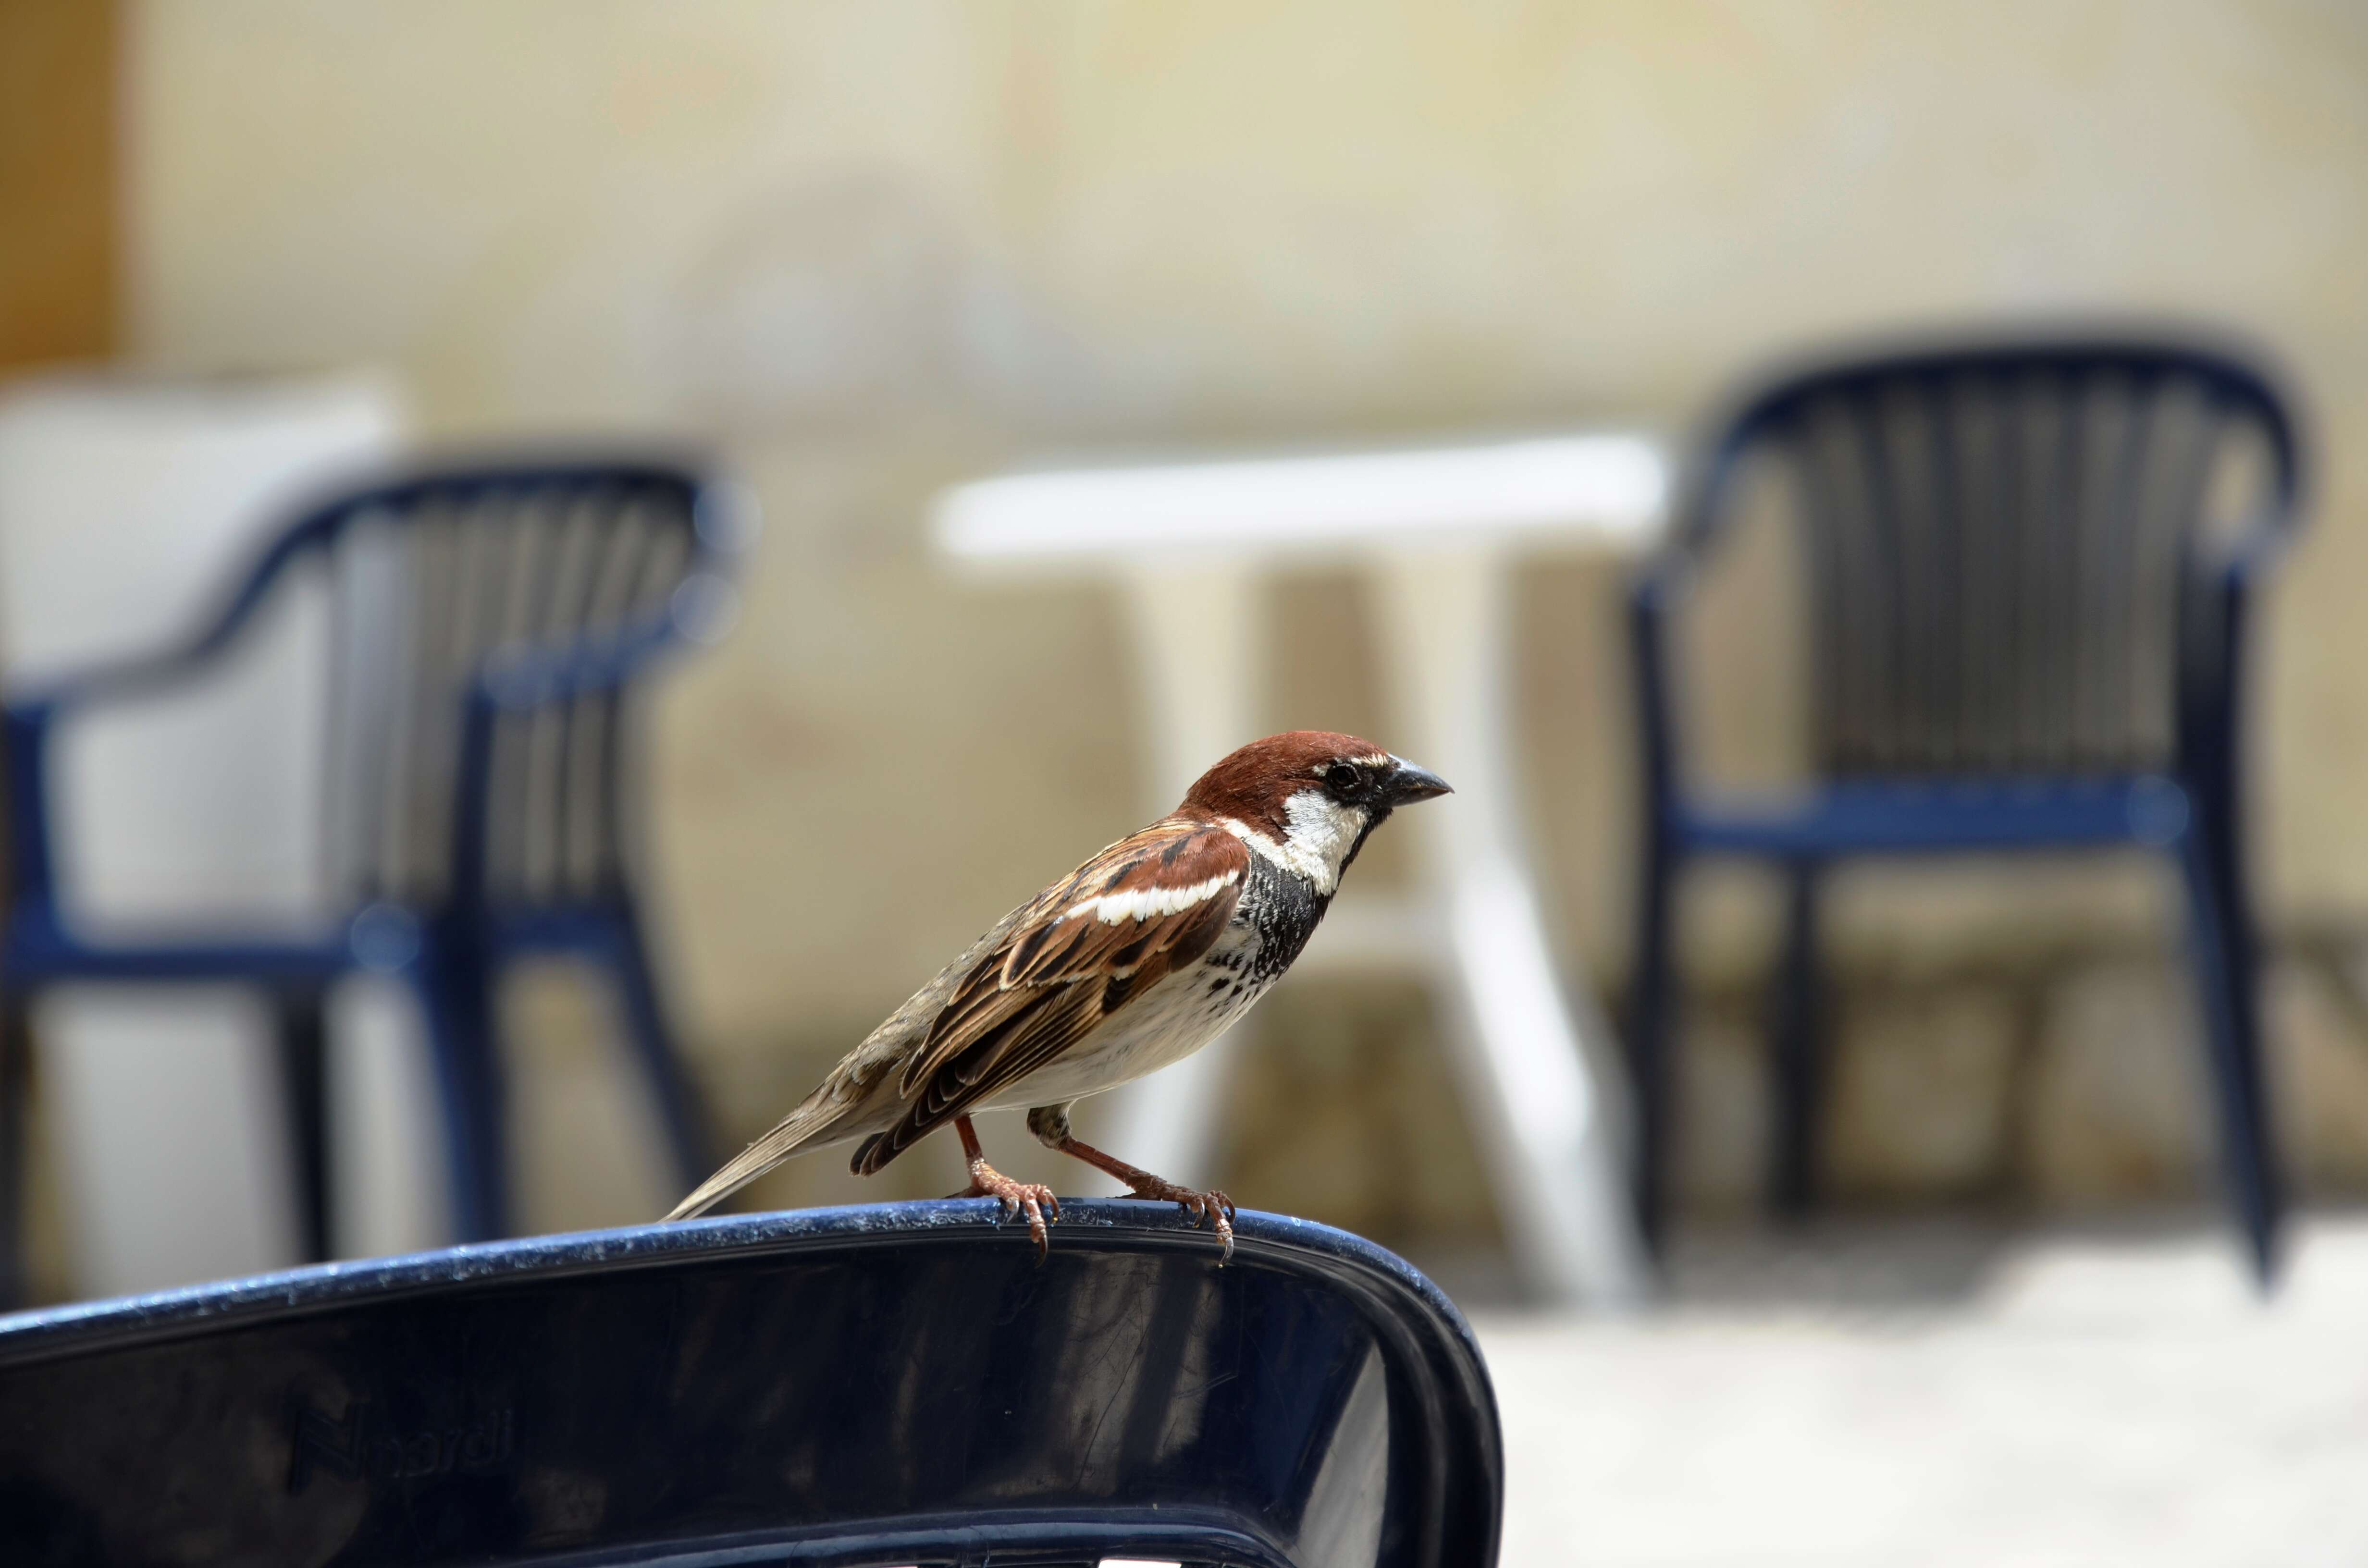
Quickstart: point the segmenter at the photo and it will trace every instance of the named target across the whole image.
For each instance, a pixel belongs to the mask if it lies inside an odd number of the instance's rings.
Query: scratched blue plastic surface
[[[1493,1562],[1502,1488],[1494,1396],[1469,1330],[1446,1297],[1402,1260],[1354,1236],[1304,1221],[1245,1211],[1232,1264],[1169,1207],[1117,1200],[1066,1203],[1047,1262],[985,1202],[948,1200],[741,1217],[465,1247],[0,1318],[0,1562],[128,1563],[786,1562],[1090,1563],[1105,1554],[1304,1568]]]

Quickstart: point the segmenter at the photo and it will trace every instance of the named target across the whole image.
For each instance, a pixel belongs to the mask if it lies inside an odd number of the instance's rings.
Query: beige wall
[[[2275,596],[2266,673],[2266,881],[2283,920],[2368,912],[2368,622],[2353,608],[2368,545],[2368,14],[2340,4],[690,4],[443,0],[359,6],[266,0],[142,0],[129,20],[130,342],[141,359],[196,369],[384,360],[406,377],[425,423],[449,435],[658,427],[719,438],[757,480],[770,521],[739,633],[676,684],[661,715],[661,851],[688,1017],[744,1126],[1006,905],[1140,817],[1131,693],[1112,608],[1090,591],[974,591],[935,571],[920,541],[924,503],[937,485],[1052,446],[1347,437],[1610,418],[1676,426],[1760,355],[1838,330],[2064,310],[2198,312],[2248,328],[2287,358],[2316,415],[2326,463],[2313,529]],[[1541,569],[1522,597],[1534,795],[1574,956],[1609,970],[1622,955],[1628,745],[1607,572]],[[1270,721],[1388,731],[1345,586],[1293,585]],[[1857,921],[1863,945],[1942,929],[2011,941],[2047,924],[1978,890]],[[1715,706],[1728,752],[1782,754],[1782,682],[1767,700],[1736,685]],[[2146,890],[2057,881],[2041,905],[2144,910]],[[1736,643],[1781,613],[1748,592],[1724,623]]]

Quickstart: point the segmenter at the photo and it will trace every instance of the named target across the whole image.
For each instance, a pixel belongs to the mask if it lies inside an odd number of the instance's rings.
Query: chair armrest
[[[61,715],[84,708],[154,695],[199,677],[234,644],[290,561],[326,538],[335,521],[334,511],[322,511],[280,535],[250,568],[231,595],[201,630],[175,647],[85,666],[0,699],[0,721],[7,744],[8,835],[16,899],[49,902],[54,894],[51,821],[47,776],[47,755],[54,721]]]
[[[1697,472],[1688,476],[1668,541],[1634,574],[1628,588],[1628,630],[1648,829],[1658,834],[1677,804],[1679,770],[1678,727],[1667,628],[1697,572],[1724,540],[1722,504],[1736,474],[1741,455],[1758,436],[1758,423],[1746,421],[1717,444]]]
[[[197,633],[175,647],[85,666],[8,697],[3,706],[13,716],[44,710],[44,717],[76,707],[131,699],[168,688],[196,676],[234,644],[274,585],[280,571],[299,555],[326,540],[336,520],[335,509],[324,509],[279,537],[254,563],[223,604]]]
[[[75,669],[10,695],[0,705],[11,715],[45,724],[59,715],[84,708],[131,700],[166,691],[200,676],[232,640],[226,638],[219,646],[202,639],[176,649],[95,664]]]
[[[235,640],[239,613],[179,649],[89,665],[0,700],[0,726],[6,733],[9,853],[15,899],[48,902],[54,896],[53,837],[48,772],[50,744],[57,718],[88,708],[150,696],[199,678]]]
[[[2277,565],[2294,528],[2294,487],[2290,465],[2277,492],[2218,560],[2192,563],[2178,604],[2176,685],[2177,748],[2183,774],[2205,789],[2222,795],[2221,811],[2233,811],[2239,768],[2239,711],[2250,602],[2255,585]]]
[[[1658,833],[1676,800],[1679,767],[1666,643],[1670,601],[1682,585],[1682,571],[1659,569],[1673,557],[1666,557],[1639,574],[1632,583],[1627,606],[1634,695],[1648,830]]]
[[[2297,526],[2303,479],[2302,460],[2293,433],[2281,422],[2269,427],[2275,467],[2268,494],[2233,539],[2209,561],[2192,560],[2180,607],[2180,682],[2182,699],[2197,680],[2232,680],[2247,601],[2256,582],[2278,566]]]
[[[12,908],[28,903],[46,907],[54,902],[54,876],[46,761],[52,707],[44,704],[20,708],[12,704],[0,710],[0,726],[5,726],[6,765],[7,786],[7,835],[10,876],[9,901]]]

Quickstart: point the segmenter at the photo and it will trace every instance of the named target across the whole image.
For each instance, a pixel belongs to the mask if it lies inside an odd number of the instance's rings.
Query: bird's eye
[[[1330,766],[1324,777],[1327,785],[1334,792],[1344,796],[1355,793],[1362,786],[1362,778],[1359,770],[1351,765],[1341,763]]]

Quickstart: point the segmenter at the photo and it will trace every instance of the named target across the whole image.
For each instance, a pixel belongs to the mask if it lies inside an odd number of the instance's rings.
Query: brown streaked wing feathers
[[[1113,845],[1035,900],[1002,942],[983,956],[957,988],[900,1081],[911,1107],[895,1126],[861,1144],[853,1167],[870,1175],[929,1131],[1045,1065],[1168,973],[1197,960],[1215,941],[1231,917],[1249,867],[1247,847],[1230,832],[1188,818],[1169,818]],[[1233,880],[1191,905],[1171,912],[1105,924],[1095,912],[1064,915],[1082,899],[1160,889],[1187,889],[1229,877]]]
[[[860,1111],[879,1084],[890,1077],[921,1043],[955,989],[985,954],[997,949],[1030,906],[1025,904],[1006,915],[889,1017],[848,1055],[799,1107],[708,1179],[666,1217],[671,1221],[701,1213],[815,1140],[829,1138],[849,1115]]]

